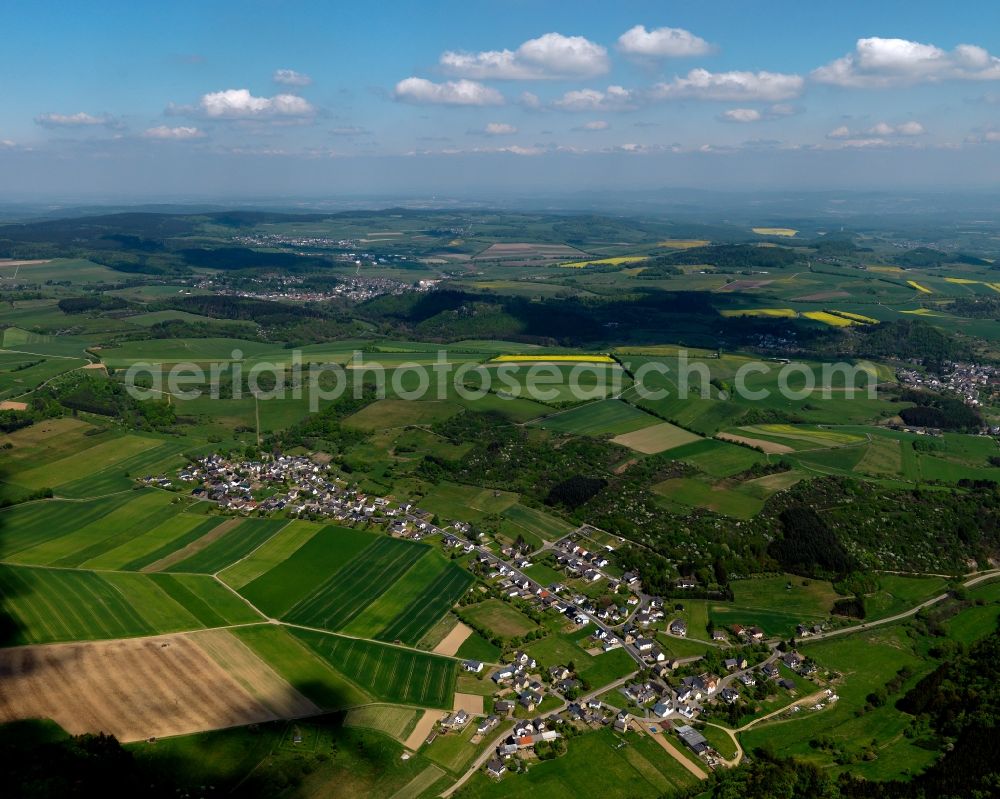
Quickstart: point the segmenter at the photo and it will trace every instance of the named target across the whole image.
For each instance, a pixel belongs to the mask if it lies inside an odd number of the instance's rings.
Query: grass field
[[[537,625],[529,618],[513,607],[497,599],[489,599],[463,609],[463,614],[481,626],[504,638],[520,636],[537,629]]]
[[[262,574],[240,588],[240,592],[256,606],[272,617],[281,617],[342,566],[378,540],[374,535],[346,528],[330,526],[312,536],[283,560]]]
[[[398,740],[404,740],[415,725],[419,714],[415,709],[390,705],[369,705],[364,707],[352,709],[347,714],[344,721],[345,726],[363,727],[379,731]]]
[[[657,424],[656,418],[620,400],[611,399],[585,405],[563,412],[557,413],[538,422],[538,426],[550,430],[588,436],[617,435],[627,433]]]
[[[445,482],[441,482],[436,484],[430,492],[419,500],[420,507],[449,520],[476,520],[487,514],[501,513],[516,503],[518,498],[517,494]]]
[[[689,444],[679,446],[672,451],[671,457],[685,462],[714,477],[728,477],[741,472],[764,460],[764,455],[751,449],[715,439],[700,439]]]
[[[493,781],[483,773],[476,773],[462,790],[463,799],[536,799],[541,796],[551,799],[577,799],[582,796],[600,796],[609,799],[634,799],[641,797],[669,795],[698,785],[696,778],[654,741],[638,733],[617,734],[608,728],[573,737],[566,756],[535,764],[523,775],[508,774],[499,782]]]
[[[343,421],[345,426],[367,431],[371,431],[415,425],[428,425],[443,421],[461,411],[461,406],[450,401],[410,401],[399,399],[381,399],[367,406]]]
[[[11,616],[14,625],[6,644],[25,644],[127,637],[197,629],[224,624],[252,622],[260,618],[228,590],[207,576],[181,582],[165,575],[157,580],[152,575],[30,567],[0,566],[0,593],[6,613]]]
[[[662,422],[636,431],[617,436],[612,441],[644,454],[654,454],[685,445],[700,440],[700,436],[667,422]]]
[[[574,527],[565,521],[541,511],[519,504],[513,504],[502,512],[503,517],[514,525],[547,541],[560,538],[572,531]]]
[[[684,507],[706,508],[720,514],[742,519],[750,519],[763,508],[763,500],[748,493],[732,489],[726,486],[713,484],[696,478],[670,478],[652,486],[652,491],[672,503]]]
[[[896,710],[892,700],[880,708],[859,715],[855,712],[863,708],[868,694],[882,687],[904,666],[914,671],[916,675],[907,682],[904,691],[934,666],[922,660],[914,653],[904,627],[892,626],[881,629],[801,646],[801,651],[821,664],[842,674],[843,682],[835,687],[841,700],[821,712],[802,712],[793,721],[765,723],[742,735],[741,742],[745,748],[760,746],[765,742],[786,754],[801,757],[821,765],[837,768],[832,762],[832,756],[810,746],[808,741],[820,735],[828,737],[840,748],[849,753],[875,740],[878,758],[869,762],[859,762],[840,768],[869,779],[886,779],[923,768],[937,757],[936,753],[916,746],[901,734],[908,723],[908,717]]]
[[[367,692],[379,699],[395,704],[450,709],[453,705],[457,661],[427,653],[395,647],[375,642],[304,630],[294,629],[293,634],[329,664]]]

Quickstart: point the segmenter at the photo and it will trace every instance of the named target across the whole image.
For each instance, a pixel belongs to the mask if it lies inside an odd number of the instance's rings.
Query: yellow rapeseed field
[[[674,249],[687,249],[708,246],[711,241],[705,240],[683,239],[670,239],[659,242],[657,246]]]
[[[923,293],[932,294],[933,292],[928,288],[912,280],[908,280],[907,283],[909,285],[913,288]]]
[[[628,263],[634,263],[647,260],[649,256],[621,256],[599,259],[573,262],[560,264],[561,267],[568,268],[581,268],[594,265],[618,265]]]
[[[773,227],[755,227],[751,229],[755,234],[764,235],[788,237],[793,237],[797,235],[798,230],[789,228]]]
[[[823,311],[810,311],[804,313],[803,316],[814,321],[817,321],[831,326],[844,327],[859,324],[859,322]]]
[[[725,310],[721,312],[723,316],[730,317],[754,316],[769,317],[792,318],[797,317],[797,312],[792,309],[782,308],[759,308],[757,309],[749,309]]]

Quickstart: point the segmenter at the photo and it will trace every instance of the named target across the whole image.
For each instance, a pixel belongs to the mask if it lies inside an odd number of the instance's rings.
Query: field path
[[[242,522],[242,517],[226,518],[200,538],[156,561],[142,568],[140,572],[159,572],[189,557],[206,548]]]
[[[651,738],[669,754],[682,765],[694,776],[700,780],[704,780],[708,779],[709,774],[688,758],[669,741],[664,734],[654,734],[649,730],[649,726],[659,726],[660,722],[652,723],[643,723],[641,722],[636,725]]]

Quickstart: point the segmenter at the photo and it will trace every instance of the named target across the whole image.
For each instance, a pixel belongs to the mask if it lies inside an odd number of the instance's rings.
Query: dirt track
[[[211,632],[114,641],[19,647],[0,651],[0,722],[29,718],[51,718],[72,734],[107,731],[125,742],[248,724],[283,717],[309,715],[317,709],[238,641],[223,630]],[[215,657],[226,663],[235,676],[231,676]]]
[[[171,553],[157,561],[142,568],[141,572],[155,572],[162,571],[202,550],[242,522],[242,517],[225,519],[200,538],[182,548]]]

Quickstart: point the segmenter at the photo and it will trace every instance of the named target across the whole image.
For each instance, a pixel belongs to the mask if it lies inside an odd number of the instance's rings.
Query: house
[[[652,713],[659,718],[664,718],[671,713],[671,708],[669,704],[662,701],[656,704],[652,709]]]
[[[751,672],[744,672],[738,676],[738,680],[743,684],[748,687],[756,685],[756,681]]]
[[[642,638],[635,641],[635,646],[638,651],[643,652],[649,652],[655,647],[655,640]]]
[[[714,628],[711,635],[711,640],[716,641],[726,641],[727,637],[725,631],[719,628]]]
[[[685,637],[687,633],[687,623],[682,619],[676,619],[669,625],[669,632],[673,635],[681,637]]]
[[[453,728],[457,728],[465,726],[471,718],[465,710],[460,710],[448,716],[440,722],[443,727]]]
[[[503,666],[491,675],[491,678],[495,683],[500,684],[512,680],[517,672],[516,666],[511,665]]]
[[[494,703],[494,713],[504,716],[510,716],[514,709],[514,703],[510,701],[501,700]]]
[[[692,577],[681,577],[674,582],[677,589],[688,590],[693,589],[697,586],[697,582]]]
[[[554,681],[563,680],[569,677],[571,673],[565,666],[559,665],[550,668],[549,671],[550,678]]]
[[[518,702],[520,705],[530,712],[534,710],[542,701],[542,696],[538,693],[534,691],[524,691],[519,695]]]
[[[785,654],[781,658],[787,667],[798,672],[804,661],[806,659],[796,652],[792,651]]]
[[[639,582],[639,578],[638,574],[630,571],[626,571],[622,576],[622,581],[628,585],[634,585]]]
[[[522,651],[516,651],[513,660],[514,664],[528,668],[535,668],[537,664],[534,658]]]
[[[763,629],[759,627],[755,626],[749,629],[748,632],[750,638],[755,641],[761,641],[765,637],[765,633]]]
[[[747,668],[748,662],[746,658],[742,656],[738,656],[736,657],[724,659],[724,666],[729,671],[741,670]]]
[[[794,682],[785,678],[783,678],[778,681],[778,685],[786,690],[791,691],[796,691],[796,686]]]
[[[733,704],[740,699],[740,694],[732,688],[725,688],[719,693],[722,700],[729,704]]]
[[[487,765],[487,773],[494,778],[500,778],[506,771],[506,767],[502,761],[498,758],[492,758]]]
[[[625,713],[621,713],[616,718],[613,726],[616,731],[623,732],[627,732],[630,728],[630,717]]]
[[[467,660],[462,663],[462,667],[466,672],[475,673],[479,673],[484,669],[484,664],[481,662],[473,660]]]
[[[677,734],[688,747],[698,755],[705,753],[710,748],[707,740],[702,734],[689,725],[685,725],[677,728]]]
[[[774,663],[766,663],[761,668],[762,675],[767,679],[776,679],[780,673],[778,666]]]
[[[573,679],[565,679],[558,681],[555,685],[556,689],[563,693],[575,690],[580,687],[581,684],[579,680]]]
[[[491,714],[479,722],[477,728],[477,733],[483,735],[498,725],[500,720],[498,716]]]

